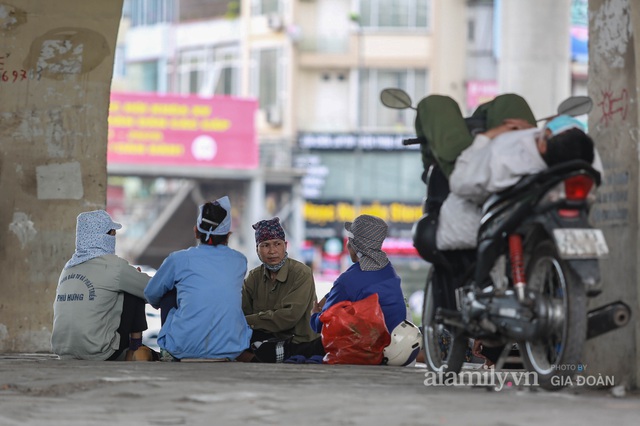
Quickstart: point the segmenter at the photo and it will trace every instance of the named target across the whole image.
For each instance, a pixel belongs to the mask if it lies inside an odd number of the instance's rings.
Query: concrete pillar
[[[0,2],[0,192],[0,327],[0,352],[49,351],[52,322],[52,306],[59,275],[65,263],[75,251],[75,217],[81,212],[106,207],[106,171],[107,119],[116,35],[121,16],[122,0],[93,2],[84,0],[22,0],[18,2]]]
[[[265,185],[265,180],[262,173],[262,169],[258,169],[257,174],[250,181],[247,193],[247,200],[243,223],[248,225],[243,227],[243,240],[245,248],[241,251],[247,254],[249,269],[253,267],[258,266],[260,262],[255,254],[255,232],[251,226],[257,222],[264,219],[268,219],[265,215],[265,196],[266,192]]]
[[[290,257],[299,260],[301,259],[301,250],[305,237],[304,205],[304,200],[302,194],[302,185],[300,179],[296,179],[292,186],[292,200],[291,198],[292,210],[291,237],[288,246],[288,252]]]
[[[466,98],[465,73],[465,63],[467,48],[467,0],[442,0],[432,2],[432,15],[430,22],[434,32],[434,61],[429,66],[429,72],[433,74],[430,79],[432,85],[429,89],[430,93],[442,94],[450,96],[462,106]]]
[[[559,103],[571,95],[570,42],[570,8],[571,0],[547,0],[525,1],[497,0],[498,14],[498,48],[499,64],[498,71],[499,93],[516,93],[522,95],[529,103],[536,117],[548,116],[555,112]]]
[[[632,387],[638,387],[640,366],[640,311],[638,307],[639,282],[638,221],[638,127],[640,120],[637,106],[639,73],[637,58],[640,54],[640,47],[635,38],[635,34],[640,34],[640,3],[626,0],[589,0],[589,78],[588,91],[596,105],[589,117],[589,132],[594,139],[604,162],[605,178],[592,213],[592,223],[604,230],[610,251],[609,258],[601,262],[602,277],[605,288],[604,292],[591,302],[591,308],[620,299],[632,307],[632,323],[624,328],[599,337],[588,343],[585,352],[586,374],[614,375],[616,384],[624,383]]]

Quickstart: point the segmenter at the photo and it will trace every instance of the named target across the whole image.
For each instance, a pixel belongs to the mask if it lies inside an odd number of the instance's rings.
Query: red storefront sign
[[[195,96],[119,93],[112,93],[109,111],[108,163],[113,164],[128,164],[209,167],[215,167],[235,169],[252,169],[258,167],[258,151],[254,120],[258,101],[228,97],[203,98]]]
[[[485,103],[495,98],[498,93],[498,84],[494,81],[484,81],[475,80],[467,82],[467,113],[470,114],[481,104]]]

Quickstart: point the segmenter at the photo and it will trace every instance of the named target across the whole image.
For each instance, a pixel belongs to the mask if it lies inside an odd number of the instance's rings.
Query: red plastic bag
[[[340,302],[332,306],[320,315],[320,320],[323,324],[321,332],[322,343],[325,350],[324,362],[330,364],[350,364],[373,365],[382,363],[384,348],[389,345],[391,338],[384,321],[384,317],[377,294],[373,294],[357,302],[346,301]]]

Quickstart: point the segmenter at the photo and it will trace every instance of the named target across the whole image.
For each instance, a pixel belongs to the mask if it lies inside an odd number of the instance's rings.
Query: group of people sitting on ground
[[[322,313],[344,301],[356,302],[377,293],[387,330],[391,333],[405,322],[407,311],[398,276],[381,247],[387,233],[387,224],[380,218],[363,214],[344,226],[349,238],[347,248],[354,264],[338,277],[329,293],[318,302],[312,272],[308,266],[288,257],[285,233],[277,217],[254,224],[257,255],[263,264],[247,273],[247,257],[228,246],[231,229],[231,205],[227,196],[199,207],[194,233],[199,245],[169,254],[152,279],[115,255],[115,233],[121,227],[103,210],[81,213],[77,219],[76,251],[61,272],[54,304],[54,322],[51,342],[53,351],[62,357],[95,360],[151,360],[219,359],[252,362],[285,362],[291,359],[304,359],[320,363],[325,353],[322,340]],[[488,122],[487,130],[475,137],[470,134],[458,107],[449,97],[430,96],[420,101],[416,123],[417,136],[426,138],[423,148],[426,169],[429,162],[436,161],[449,182],[451,192],[442,207],[436,245],[442,250],[473,249],[479,221],[479,204],[491,193],[515,184],[520,177],[577,157],[603,169],[592,142],[580,123],[568,116],[560,116],[548,122],[542,132],[535,128],[535,119],[523,99],[514,95],[505,95],[477,109]],[[145,302],[161,310],[162,327],[157,340],[162,352],[158,355],[142,344],[142,332],[146,329]],[[410,345],[406,361],[411,361],[417,354]]]
[[[363,215],[346,224],[349,252],[354,263],[338,280],[327,296],[318,303],[312,270],[306,265],[288,257],[285,233],[277,217],[254,224],[257,255],[263,265],[247,272],[247,257],[228,246],[231,229],[231,203],[227,196],[200,206],[193,231],[198,245],[169,254],[152,278],[115,255],[115,232],[122,227],[103,210],[81,213],[77,219],[76,251],[61,273],[54,304],[54,321],[51,341],[53,352],[65,358],[97,360],[152,360],[177,361],[190,359],[233,360],[248,362],[285,362],[291,360],[321,363],[325,354],[321,336],[322,326],[321,313],[340,301],[358,301],[374,293],[378,294],[386,325],[390,332],[408,317],[399,277],[380,246],[387,235],[387,225],[381,218]],[[142,344],[142,332],[146,330],[145,303],[159,309],[162,325],[157,341],[161,351],[156,353]]]

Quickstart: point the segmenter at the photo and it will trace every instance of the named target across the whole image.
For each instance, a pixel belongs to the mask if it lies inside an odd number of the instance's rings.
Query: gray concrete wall
[[[591,301],[591,308],[620,299],[630,305],[633,311],[632,323],[625,328],[599,337],[588,343],[585,349],[586,374],[614,375],[617,383],[624,383],[634,387],[638,386],[640,331],[640,312],[638,308],[638,142],[638,60],[640,49],[634,35],[640,33],[640,4],[634,0],[589,0],[589,22],[590,32],[588,93],[595,100],[595,107],[589,117],[589,131],[596,143],[605,165],[605,181],[600,189],[598,201],[592,212],[593,223],[604,230],[611,256],[601,262],[602,276],[605,287],[604,293]]]
[[[104,207],[106,200],[106,170],[107,116],[116,34],[121,14],[122,0],[99,1],[73,0],[25,0],[7,2],[0,0],[0,352],[35,351],[48,351],[52,319],[52,305],[59,274],[64,264],[73,253],[75,241],[75,220],[78,213]]]

